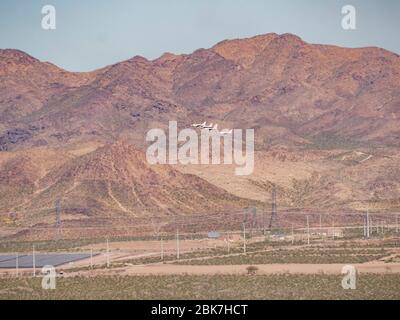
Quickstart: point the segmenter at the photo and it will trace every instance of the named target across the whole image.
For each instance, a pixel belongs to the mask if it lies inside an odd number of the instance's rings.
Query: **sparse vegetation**
[[[370,261],[378,260],[388,255],[387,251],[383,249],[340,249],[334,248],[316,249],[302,248],[289,250],[283,249],[271,250],[267,251],[249,252],[246,254],[236,254],[221,256],[217,256],[201,259],[195,259],[175,262],[176,264],[199,265],[237,265],[250,264],[254,265],[261,264],[283,264],[288,263],[309,264],[354,263],[364,263]]]
[[[33,241],[19,241],[13,240],[9,241],[5,240],[0,240],[0,252],[22,252],[31,251],[34,244],[35,250],[38,251],[54,252],[72,249],[79,251],[81,247],[91,245],[102,243],[105,243],[107,238],[103,237],[104,238],[93,238],[69,239],[55,240]],[[141,241],[158,241],[160,237],[154,236],[127,236],[125,237],[112,237],[108,238],[109,242],[118,242]],[[181,240],[190,239],[195,239],[204,237],[203,233],[196,235],[180,235]],[[162,237],[165,240],[170,240],[176,237],[173,235],[167,235]]]
[[[384,274],[380,275],[364,274],[359,276],[356,290],[344,290],[341,285],[342,275],[327,275],[323,274],[309,275],[296,275],[284,274],[282,275],[259,275],[251,276],[225,275],[203,276],[178,275],[174,276],[116,276],[89,278],[78,277],[57,279],[57,285],[56,290],[42,290],[40,278],[6,279],[0,279],[0,299],[41,299],[54,300],[67,299],[71,300],[78,299],[224,299],[318,299],[334,300],[339,299],[383,299],[400,300],[400,274]]]
[[[330,132],[323,132],[318,135],[313,137],[306,137],[313,143],[305,148],[321,150],[342,149],[348,149],[352,150],[352,149],[364,147],[365,149],[372,146],[366,142],[358,141],[344,137],[338,135]]]

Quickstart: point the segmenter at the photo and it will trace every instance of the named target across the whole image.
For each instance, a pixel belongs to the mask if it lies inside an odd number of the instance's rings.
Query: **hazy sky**
[[[0,0],[0,48],[14,48],[22,50],[42,60],[49,61],[68,70],[83,71],[99,68],[138,55],[153,59],[167,51],[175,53],[189,53],[199,48],[207,48],[224,39],[246,37],[270,32],[283,33],[290,32],[298,35],[308,42],[332,44],[350,47],[377,46],[400,53],[400,0],[222,0],[44,0]],[[346,31],[341,28],[341,7],[350,3],[357,8],[357,30]],[[49,31],[41,28],[42,6],[48,4],[54,5],[57,11],[57,29]]]

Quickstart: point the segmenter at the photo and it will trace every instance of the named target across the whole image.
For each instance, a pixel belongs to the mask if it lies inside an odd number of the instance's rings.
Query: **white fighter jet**
[[[220,135],[224,136],[231,135],[233,131],[231,128],[231,130],[226,129],[222,130],[220,133],[219,131]]]
[[[218,132],[218,124],[215,124],[213,127],[213,124],[209,124],[211,125],[205,128],[206,129],[210,131],[213,131],[214,130]]]
[[[203,126],[202,125],[202,129],[206,129],[211,131],[213,128],[213,124],[211,123],[212,124],[208,125],[207,124]]]
[[[226,135],[231,135],[233,130],[231,130],[225,129],[220,132],[218,128],[218,124],[213,125],[213,123],[212,123],[209,125],[205,122],[201,124],[192,124],[192,127],[204,129],[210,131],[215,131],[221,135],[225,136]]]
[[[217,124],[210,130],[214,130],[222,136],[231,135],[233,130],[224,129],[220,131],[218,129],[218,124]]]
[[[216,124],[213,126],[212,127],[212,123],[211,125],[206,127],[205,129],[209,130],[210,131],[216,131],[219,135],[224,136],[231,135],[233,131],[234,130],[230,129],[232,130],[224,129],[221,131],[219,131],[218,126],[218,124]]]
[[[206,126],[206,122],[205,122],[201,124],[192,124],[192,127],[199,128],[204,128]]]

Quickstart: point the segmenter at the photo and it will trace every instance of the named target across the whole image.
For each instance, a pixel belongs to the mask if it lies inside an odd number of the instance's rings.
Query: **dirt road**
[[[154,274],[229,274],[246,274],[248,265],[234,265],[202,266],[174,265],[164,264],[166,265],[133,266],[126,269],[122,274],[143,274],[147,275]],[[270,264],[266,265],[257,265],[258,270],[257,274],[277,274],[282,273],[305,274],[316,274],[320,273],[331,274],[341,274],[344,264]],[[353,265],[359,273],[400,273],[400,263],[368,263],[364,264],[355,264]]]
[[[131,266],[111,269],[102,269],[90,271],[83,271],[67,273],[65,276],[96,276],[119,275],[181,275],[185,274],[192,275],[215,275],[219,274],[234,275],[240,275],[247,274],[247,269],[248,265],[222,265],[214,266],[204,265],[200,266],[164,264],[154,264],[148,265]],[[286,273],[293,274],[341,274],[345,264],[270,264],[266,265],[257,265],[258,270],[257,275],[268,274],[282,274]],[[392,263],[372,262],[374,263],[357,264],[353,264],[359,274],[367,274],[400,273],[400,263]]]

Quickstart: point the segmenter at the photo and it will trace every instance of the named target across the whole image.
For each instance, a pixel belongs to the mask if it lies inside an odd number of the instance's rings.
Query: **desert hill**
[[[48,62],[42,62],[18,50],[8,49],[0,50],[0,209],[1,220],[10,225],[54,224],[54,202],[61,198],[65,219],[76,224],[99,222],[116,218],[138,218],[156,214],[163,216],[242,208],[251,204],[269,208],[271,185],[277,185],[279,206],[293,210],[312,209],[325,212],[374,210],[394,212],[400,210],[399,160],[400,156],[400,58],[397,54],[375,47],[353,49],[307,43],[295,35],[270,33],[245,39],[225,40],[208,49],[200,49],[190,54],[178,55],[167,53],[152,61],[138,56],[91,72],[79,73],[66,71]],[[254,128],[256,139],[256,167],[253,176],[238,178],[228,166],[152,167],[144,160],[145,134],[151,128],[167,128],[169,120],[177,121],[180,129],[188,127],[194,122],[218,123],[220,128]]]
[[[194,175],[182,173],[167,165],[148,165],[143,152],[124,142],[118,142],[75,157],[70,152],[62,157],[53,150],[42,150],[32,153],[20,154],[4,162],[0,170],[2,209],[12,213],[16,212],[22,218],[9,223],[36,225],[44,223],[54,222],[54,210],[56,201],[60,199],[63,212],[63,219],[90,224],[110,220],[126,220],[151,216],[181,215],[197,213],[222,211],[230,208],[237,209],[255,202],[232,195],[223,189],[217,187]]]
[[[199,49],[191,54],[183,55],[165,54],[152,62],[140,56],[88,73],[69,73],[48,63],[43,63],[21,52],[13,50],[1,50],[0,55],[0,130],[0,148],[8,150],[41,145],[58,145],[79,141],[96,140],[109,143],[122,136],[130,138],[134,143],[143,145],[143,138],[148,129],[156,126],[163,127],[168,120],[176,120],[184,127],[195,121],[206,120],[230,127],[241,128],[254,128],[258,130],[258,147],[262,149],[275,144],[311,144],[327,137],[340,141],[378,144],[399,145],[400,59],[398,55],[379,48],[348,49],[333,46],[309,44],[291,34],[266,34],[254,38],[224,41],[209,49]]]

